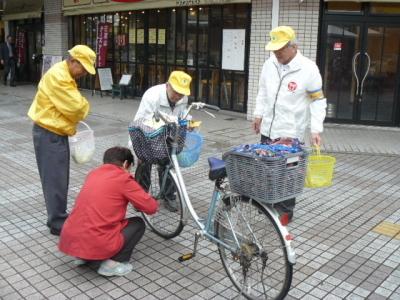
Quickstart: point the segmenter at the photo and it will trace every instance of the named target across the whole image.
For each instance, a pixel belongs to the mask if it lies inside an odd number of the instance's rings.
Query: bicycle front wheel
[[[137,168],[135,175],[137,182],[155,199],[159,202],[159,211],[153,215],[142,214],[146,222],[155,233],[163,238],[168,239],[178,236],[183,229],[183,220],[182,197],[179,191],[177,183],[171,175],[169,171],[165,179],[164,187],[161,188],[164,176],[163,167],[158,165],[145,164],[141,163]],[[175,206],[171,207],[171,199],[174,205]]]
[[[283,238],[275,221],[266,209],[256,201],[243,196],[238,195],[236,196],[229,196],[223,199],[222,204],[218,211],[215,224],[216,234],[219,239],[232,249],[228,249],[219,243],[218,247],[222,263],[229,277],[238,290],[248,299],[283,299],[287,294],[291,284],[293,268],[287,258],[287,253]]]

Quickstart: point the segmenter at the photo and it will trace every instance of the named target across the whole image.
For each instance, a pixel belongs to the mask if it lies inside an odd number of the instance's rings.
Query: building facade
[[[349,123],[400,126],[400,0],[350,1],[308,0],[146,0],[133,3],[119,3],[109,0],[43,0],[43,13],[34,19],[31,13],[20,14],[20,20],[12,19],[18,16],[5,10],[6,27],[16,34],[18,28],[25,28],[26,32],[41,27],[41,38],[36,34],[35,40],[41,41],[39,46],[27,38],[33,53],[39,48],[44,55],[65,56],[67,49],[75,44],[83,43],[101,52],[99,66],[111,69],[114,83],[118,82],[122,74],[133,74],[130,92],[135,96],[141,96],[148,87],[166,81],[170,71],[175,69],[184,70],[193,76],[191,100],[203,101],[220,106],[222,109],[245,113],[248,119],[252,119],[261,67],[270,54],[265,51],[269,31],[277,25],[291,25],[296,31],[300,52],[318,63],[320,68],[328,101],[327,117],[329,121]],[[101,88],[97,78],[80,82],[83,87],[94,89]],[[14,5],[33,1],[13,0]],[[101,39],[103,50],[99,50],[98,46]],[[98,37],[101,29],[102,37]]]

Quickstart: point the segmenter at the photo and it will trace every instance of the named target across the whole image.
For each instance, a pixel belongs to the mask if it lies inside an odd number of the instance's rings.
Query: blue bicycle
[[[291,245],[292,238],[273,205],[267,205],[245,196],[231,192],[224,161],[216,158],[209,158],[209,179],[214,182],[214,189],[206,218],[201,220],[192,205],[179,164],[177,156],[182,149],[182,141],[185,137],[182,122],[171,121],[164,114],[157,112],[155,119],[161,118],[165,124],[159,132],[164,145],[164,158],[155,158],[146,165],[139,166],[136,172],[136,180],[147,183],[142,186],[156,199],[160,201],[160,209],[157,214],[150,216],[143,214],[144,219],[155,233],[167,239],[175,237],[181,233],[189,216],[193,219],[199,230],[195,234],[194,249],[192,253],[182,255],[179,259],[183,261],[193,258],[196,254],[199,237],[204,237],[218,246],[220,257],[227,274],[240,293],[249,299],[283,299],[287,294],[291,285],[293,268],[295,261],[295,252]],[[189,106],[188,113],[193,109],[201,110],[206,108],[217,110],[220,108],[199,102],[195,102]],[[173,211],[165,204],[165,200],[172,192],[175,196],[176,207]],[[132,133],[136,128],[130,128],[133,145],[136,153],[135,142]],[[159,145],[160,141],[152,141]]]

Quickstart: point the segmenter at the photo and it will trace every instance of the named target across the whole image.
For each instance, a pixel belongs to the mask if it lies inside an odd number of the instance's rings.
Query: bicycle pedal
[[[189,254],[185,254],[179,257],[178,260],[181,262],[189,260],[193,258],[194,257],[193,253],[187,253]]]

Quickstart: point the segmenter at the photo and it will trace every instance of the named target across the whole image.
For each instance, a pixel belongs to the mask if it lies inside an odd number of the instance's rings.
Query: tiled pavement
[[[56,247],[58,238],[49,234],[45,222],[45,210],[34,157],[31,136],[31,123],[25,115],[35,89],[31,85],[13,89],[0,86],[0,228],[0,299],[227,299],[240,298],[224,272],[215,246],[204,240],[200,241],[198,257],[182,264],[176,261],[178,256],[191,250],[195,229],[192,223],[188,224],[180,236],[171,240],[163,240],[148,230],[134,253],[132,261],[135,271],[123,278],[102,278],[91,267],[74,267],[71,258],[60,253]],[[308,189],[299,197],[294,220],[290,226],[290,231],[294,234],[297,257],[292,285],[288,299],[400,299],[400,233],[395,231],[373,232],[374,228],[382,222],[400,226],[400,148],[399,129],[352,126],[328,124],[324,136],[324,148],[337,158],[336,176],[333,187],[313,190]],[[138,101],[127,100],[121,101],[97,96],[91,98],[92,112],[87,121],[95,130],[97,148],[94,161],[86,165],[71,164],[71,175],[69,204],[72,205],[87,172],[100,163],[102,154],[106,148],[117,144],[127,145],[126,125],[137,107]],[[242,116],[218,114],[218,122],[202,115],[206,147],[197,166],[184,171],[198,180],[191,180],[189,187],[194,205],[201,215],[205,215],[212,186],[207,179],[205,158],[212,154],[219,154],[230,145],[256,140],[249,130],[249,124]]]

